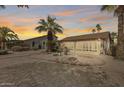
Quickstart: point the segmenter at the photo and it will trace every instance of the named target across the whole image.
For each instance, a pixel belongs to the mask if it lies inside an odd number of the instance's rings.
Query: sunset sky
[[[49,15],[53,16],[57,18],[57,22],[61,25],[62,25],[64,29],[63,34],[57,34],[59,38],[60,39],[65,38],[63,37],[78,35],[89,33],[91,33],[92,29],[97,25],[95,24],[100,24],[102,27],[104,32],[105,31],[117,32],[117,18],[112,16],[114,15],[111,13],[105,12],[101,12],[100,10],[101,6],[90,5],[88,6],[84,5],[80,6],[76,5],[72,6],[70,5],[66,6],[62,5],[64,6],[46,6],[44,5],[38,6],[33,5],[35,6],[29,6],[29,9],[25,8],[18,8],[15,6],[6,6],[6,8],[4,9],[0,9],[0,26],[6,26],[10,28],[17,33],[20,39],[26,39],[44,35],[47,33],[38,33],[35,29],[34,31],[35,27],[39,24],[37,24],[40,18],[41,19],[45,18]]]

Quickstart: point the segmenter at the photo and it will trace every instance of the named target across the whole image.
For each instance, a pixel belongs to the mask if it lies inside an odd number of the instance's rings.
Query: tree
[[[112,32],[111,35],[111,39],[114,40],[112,39],[117,38],[117,33],[116,32]]]
[[[25,8],[23,7],[28,8],[30,7],[27,5],[17,5],[18,8]],[[1,10],[2,9],[5,9],[7,7],[4,5],[0,5]]]
[[[18,39],[18,38],[17,34],[16,34],[10,29],[6,27],[0,27],[0,43],[3,43],[1,45],[3,46],[0,48],[4,49],[6,47],[6,43],[5,45],[6,41],[10,40],[17,39]],[[28,8],[30,7],[27,5],[17,5],[18,8],[25,8],[23,7]],[[5,9],[7,7],[4,5],[0,5],[0,9]]]
[[[96,28],[99,33],[101,29],[102,30],[101,26],[99,25],[101,24],[97,24],[96,27]]]
[[[117,40],[117,36],[118,36],[116,32],[111,32],[111,37],[112,45],[116,45],[115,39],[116,40]]]
[[[116,13],[114,14],[118,13],[115,11],[118,7],[118,5],[104,5],[101,7],[101,11],[114,12]]]
[[[6,7],[4,5],[0,5],[0,8],[3,9]]]
[[[39,23],[38,21],[39,26],[38,26],[34,29],[36,30],[40,33],[43,32],[47,32],[47,41],[48,39],[47,51],[52,51],[52,47],[53,37],[54,35],[55,37],[56,33],[63,33],[63,27],[61,26],[57,23],[56,22],[56,18],[54,18],[50,16],[48,16],[46,20],[42,19],[40,19]]]
[[[92,32],[95,33],[97,31],[94,29],[92,29]]]
[[[19,39],[17,35],[18,34],[13,33],[15,32],[10,29],[11,28],[5,27],[0,27],[0,39],[1,45],[1,49],[6,49],[7,48],[6,43],[7,41],[14,40],[18,40]]]

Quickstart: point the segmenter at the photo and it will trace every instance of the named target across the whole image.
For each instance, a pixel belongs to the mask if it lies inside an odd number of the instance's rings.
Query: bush
[[[29,49],[31,48],[27,47],[15,46],[10,49],[13,51],[26,51],[31,50]]]
[[[35,47],[31,49],[34,50],[35,50],[35,51],[40,49]]]
[[[28,47],[22,47],[22,51],[27,51],[31,49]]]
[[[0,50],[0,55],[4,55],[9,53],[8,52],[7,50]]]

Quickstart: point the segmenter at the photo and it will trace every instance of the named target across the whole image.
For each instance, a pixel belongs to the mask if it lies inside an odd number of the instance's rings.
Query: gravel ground
[[[95,56],[91,55],[79,56],[53,56],[52,54],[48,54],[44,52],[40,51],[30,51],[26,52],[16,53],[9,55],[0,56],[0,86],[5,87],[3,86],[8,86],[31,87],[79,87],[108,87],[113,86],[111,87],[118,86],[124,86],[124,62],[119,60],[116,60],[111,57],[107,56]]]

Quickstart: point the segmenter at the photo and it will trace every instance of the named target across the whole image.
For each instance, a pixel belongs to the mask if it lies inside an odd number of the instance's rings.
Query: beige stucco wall
[[[72,54],[93,54],[98,55],[102,53],[102,54],[106,54],[104,52],[105,50],[103,49],[109,49],[110,46],[108,41],[104,41],[99,39],[98,40],[94,40],[84,41],[73,41],[69,42],[65,41],[67,42],[62,42],[63,45],[67,47],[68,47],[68,48]]]

